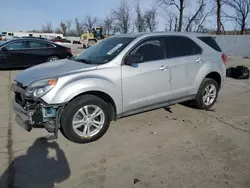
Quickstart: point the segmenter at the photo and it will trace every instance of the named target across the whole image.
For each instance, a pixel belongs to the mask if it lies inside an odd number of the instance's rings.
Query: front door
[[[167,101],[170,87],[169,82],[170,76],[168,66],[168,62],[165,58],[165,49],[164,38],[158,37],[153,37],[142,41],[137,45],[133,48],[129,55],[137,54],[142,55],[143,58],[141,62],[135,64],[122,66],[122,80],[123,102],[123,112],[127,112],[139,110],[142,108],[150,107],[151,105],[155,105]]]
[[[25,57],[24,52],[26,48],[26,46],[25,41],[14,41],[9,43],[4,46],[4,50],[2,49],[0,53],[1,53],[1,60],[2,58],[1,67],[4,68],[20,68],[25,66]]]

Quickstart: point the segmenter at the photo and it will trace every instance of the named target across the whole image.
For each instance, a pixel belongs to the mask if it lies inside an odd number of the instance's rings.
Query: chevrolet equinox
[[[108,129],[110,122],[126,116],[176,104],[191,100],[198,108],[207,110],[213,106],[223,85],[226,72],[226,57],[212,36],[194,33],[179,33],[156,32],[152,33],[137,33],[116,35],[105,39],[85,50],[76,57],[45,63],[26,69],[15,77],[10,90],[14,92],[13,107],[16,117],[16,122],[29,132],[33,128],[44,128],[50,133],[54,133],[49,138],[56,139],[58,130],[69,140],[76,143],[86,143],[94,141],[102,137]]]

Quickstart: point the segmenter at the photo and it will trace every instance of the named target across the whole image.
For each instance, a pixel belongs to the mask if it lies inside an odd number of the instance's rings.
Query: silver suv
[[[157,32],[153,33],[139,33],[116,35],[108,38],[89,48],[76,57],[38,65],[25,70],[16,76],[10,89],[14,92],[13,106],[17,123],[28,131],[34,128],[45,128],[48,132],[53,133],[50,138],[57,138],[57,133],[59,129],[64,136],[74,143],[87,143],[98,139],[104,135],[112,121],[130,115],[187,101],[192,101],[200,109],[210,109],[216,101],[219,91],[222,87],[226,72],[226,58],[212,36],[188,33],[173,33]]]

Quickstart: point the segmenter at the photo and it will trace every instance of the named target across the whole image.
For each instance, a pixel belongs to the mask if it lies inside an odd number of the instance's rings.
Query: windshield
[[[130,37],[112,37],[104,39],[103,40],[87,49],[84,51],[73,60],[80,61],[82,61],[86,63],[93,64],[104,64],[114,59],[129,43],[133,41],[134,38]]]

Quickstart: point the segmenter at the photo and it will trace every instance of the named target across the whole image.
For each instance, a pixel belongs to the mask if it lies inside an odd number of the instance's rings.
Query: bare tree
[[[77,30],[74,29],[70,29],[67,34],[69,36],[74,36],[79,37]]]
[[[221,0],[215,0],[216,2],[217,12],[216,10],[217,24],[217,30],[216,34],[219,35],[221,34],[221,4],[222,6]]]
[[[135,9],[136,13],[136,16],[135,25],[139,33],[140,32],[145,32],[146,30],[146,22],[140,7],[139,1],[138,0],[136,7],[136,11]]]
[[[203,10],[202,11],[196,22],[196,26],[195,31],[198,32],[204,32],[204,30],[206,30],[203,25],[207,18],[214,15],[216,11],[216,7],[214,5],[211,9],[206,12],[207,11]]]
[[[67,34],[67,26],[65,22],[63,21],[61,21],[59,27],[60,33],[62,33],[65,37]]]
[[[71,20],[67,20],[65,21],[61,21],[59,25],[59,26],[60,27],[55,30],[59,33],[61,33],[65,36],[67,36],[69,33],[71,26],[72,21]]]
[[[104,32],[105,33],[109,35],[112,29],[113,29],[113,25],[114,19],[112,14],[108,15],[105,16],[107,17],[103,20]]]
[[[202,14],[205,7],[206,6],[205,1],[206,0],[198,0],[198,8],[196,12],[189,18],[188,19],[188,23],[185,30],[188,32],[188,31],[192,31],[191,26],[192,23],[196,21],[197,22],[199,21],[197,21],[198,19],[197,18]]]
[[[132,16],[131,13],[131,9],[127,1],[126,0],[122,0],[120,4],[116,9],[117,10],[113,10],[113,14],[115,21],[115,31],[122,33],[128,33],[128,32],[131,27],[131,20]]]
[[[226,34],[224,26],[222,22],[220,22],[220,23],[222,30],[223,34],[225,35]]]
[[[158,24],[157,20],[156,22],[157,13],[155,8],[151,8],[153,9],[149,9],[145,11],[145,15],[144,16],[146,24],[146,26],[149,30],[150,31],[152,32],[155,31]]]
[[[76,19],[75,17],[75,31],[79,37],[83,32],[83,24],[81,23],[80,22],[77,17]]]
[[[67,36],[70,32],[70,29],[72,24],[72,20],[66,20],[65,23],[67,31],[66,30],[66,34]]]
[[[89,31],[91,31],[93,27],[94,27],[98,20],[96,17],[92,17],[91,15],[87,15],[87,17],[86,15],[83,23],[84,28],[88,30]]]
[[[49,22],[45,23],[42,27],[42,28],[41,32],[46,33],[53,33],[53,28],[51,22]]]
[[[250,10],[250,0],[223,0],[224,3],[229,7],[234,10],[234,14],[230,13],[230,15],[224,12],[224,16],[236,22],[240,27],[240,33],[241,35],[245,33],[244,32],[246,28],[246,23]]]
[[[157,0],[158,3],[160,3],[160,5],[163,5],[167,7],[167,8],[172,6],[176,7],[179,12],[179,16],[178,31],[182,31],[183,19],[183,13],[185,8],[184,1],[185,0]]]
[[[177,30],[176,26],[177,24],[178,18],[173,12],[169,11],[170,12],[167,12],[165,17],[166,21],[167,21],[165,30],[168,31],[175,31]]]

